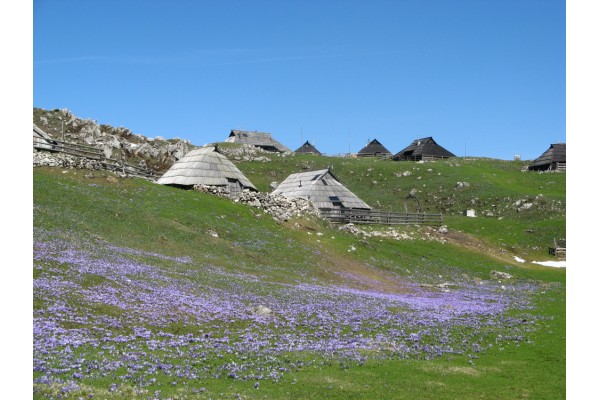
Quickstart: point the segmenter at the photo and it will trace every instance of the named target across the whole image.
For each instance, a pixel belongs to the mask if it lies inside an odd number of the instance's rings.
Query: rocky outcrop
[[[53,138],[57,140],[94,147],[102,150],[104,157],[125,162],[132,165],[143,165],[147,168],[159,173],[163,173],[188,152],[195,147],[189,141],[178,138],[167,140],[161,137],[150,138],[134,133],[125,127],[115,127],[99,124],[95,120],[78,118],[65,108],[60,110],[50,110],[34,109],[33,122]]]

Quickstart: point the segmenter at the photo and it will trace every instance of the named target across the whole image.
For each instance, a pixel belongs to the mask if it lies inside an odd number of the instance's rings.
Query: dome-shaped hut
[[[255,187],[227,157],[220,152],[216,146],[206,146],[188,152],[185,156],[176,162],[156,183],[186,188],[191,188],[195,185],[213,186],[227,188],[231,197],[236,197],[242,190],[247,189],[258,191]]]

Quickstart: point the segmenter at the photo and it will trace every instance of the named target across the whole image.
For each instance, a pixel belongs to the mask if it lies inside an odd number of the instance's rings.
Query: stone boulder
[[[252,314],[260,316],[267,317],[271,316],[273,313],[271,309],[267,307],[262,305],[258,305],[258,306],[252,308]]]
[[[494,270],[492,270],[489,274],[492,279],[503,279],[508,280],[513,278],[513,276],[505,272],[498,271]]]

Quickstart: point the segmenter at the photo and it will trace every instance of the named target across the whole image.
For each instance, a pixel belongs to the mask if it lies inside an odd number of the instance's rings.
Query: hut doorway
[[[232,198],[236,198],[240,196],[242,192],[243,188],[241,184],[238,180],[229,178],[227,178],[228,183],[229,195]]]

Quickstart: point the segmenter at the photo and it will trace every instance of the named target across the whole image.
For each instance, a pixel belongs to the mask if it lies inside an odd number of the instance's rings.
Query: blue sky
[[[535,159],[553,143],[566,142],[566,75],[565,0],[511,0],[281,1],[135,1],[34,0],[33,5],[33,106],[49,109],[68,107],[76,116],[115,126],[123,126],[148,137],[184,138],[196,145],[225,140],[232,128],[268,132],[293,150],[309,139],[320,150],[328,154],[356,152],[375,137],[394,154],[415,139],[429,136],[457,155],[512,159],[516,153],[524,159]]]

